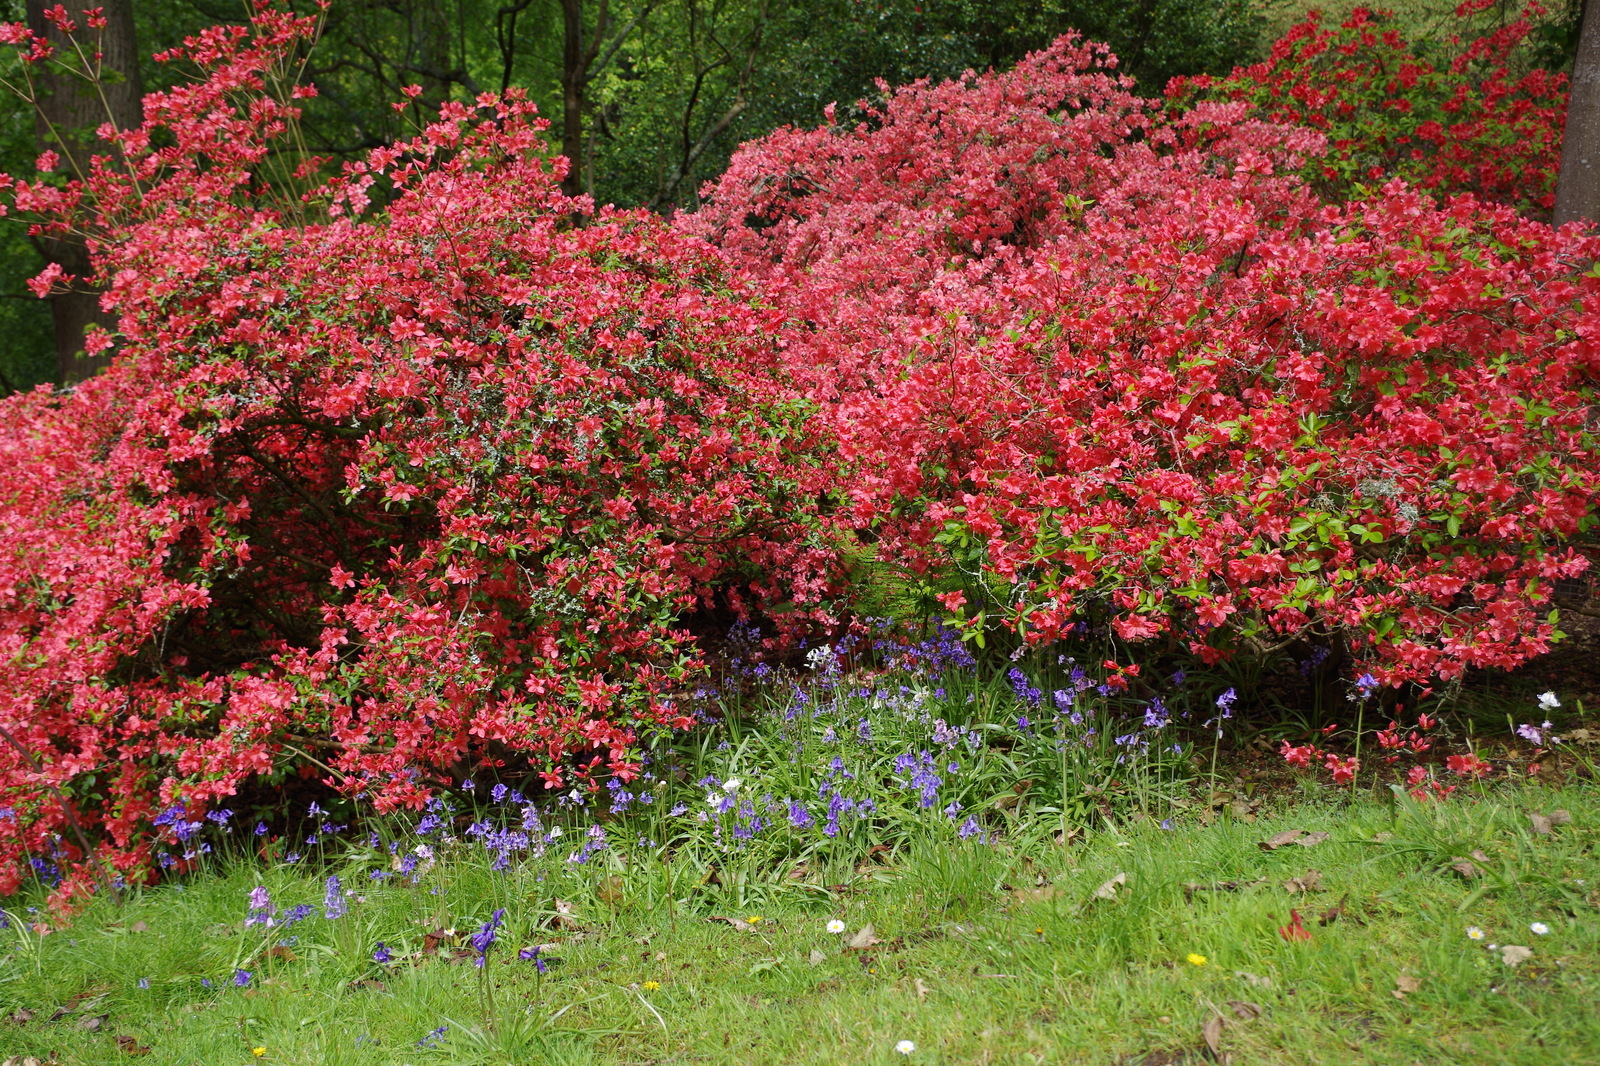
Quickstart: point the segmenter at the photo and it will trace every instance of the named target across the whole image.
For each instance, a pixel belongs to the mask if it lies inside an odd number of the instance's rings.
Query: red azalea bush
[[[214,30],[179,52],[211,70],[206,82],[147,99],[145,126],[117,138],[123,158],[102,157],[87,182],[13,184],[12,201],[52,226],[85,228],[120,324],[114,368],[68,393],[45,390],[0,401],[0,720],[1,891],[13,890],[29,855],[53,857],[68,871],[60,899],[87,887],[86,840],[129,879],[148,869],[158,825],[182,827],[239,790],[309,773],[368,796],[381,809],[421,802],[436,781],[514,760],[562,787],[603,774],[629,779],[640,732],[689,724],[673,696],[703,665],[681,619],[696,606],[741,613],[770,604],[792,623],[818,616],[833,588],[817,477],[823,452],[777,358],[775,313],[759,308],[701,244],[644,215],[601,211],[561,194],[532,107],[514,95],[451,106],[413,140],[380,150],[301,202],[269,187],[274,143],[296,116],[269,78],[313,24],[263,7],[252,29]]]
[[[1268,59],[1219,78],[1174,79],[1167,94],[1176,105],[1189,106],[1200,97],[1247,101],[1272,120],[1315,128],[1327,136],[1327,147],[1306,165],[1307,176],[1327,199],[1346,199],[1357,185],[1377,186],[1397,177],[1442,196],[1462,192],[1547,216],[1553,202],[1567,100],[1567,77],[1539,69],[1522,69],[1518,52],[1547,11],[1531,2],[1519,17],[1473,37],[1473,17],[1495,6],[1493,0],[1468,0],[1455,10],[1460,32],[1444,43],[1448,57],[1433,57],[1403,37],[1391,14],[1358,8],[1338,27],[1327,27],[1315,11],[1276,42]]]
[[[1370,199],[1325,205],[1298,173],[1324,146],[1319,131],[1269,123],[1240,101],[1164,111],[1133,97],[1103,50],[1065,39],[1008,72],[898,90],[860,126],[780,131],[741,150],[689,228],[719,243],[792,317],[787,356],[862,473],[850,488],[854,516],[879,538],[882,555],[917,565],[969,627],[998,621],[1035,641],[1053,640],[1081,622],[1108,624],[1127,643],[1159,638],[1213,660],[1242,651],[1259,654],[1302,641],[1346,646],[1384,682],[1454,676],[1470,666],[1516,666],[1559,639],[1550,594],[1556,579],[1581,573],[1594,542],[1600,463],[1596,456],[1600,240],[1462,196],[1444,205],[1396,180]]]

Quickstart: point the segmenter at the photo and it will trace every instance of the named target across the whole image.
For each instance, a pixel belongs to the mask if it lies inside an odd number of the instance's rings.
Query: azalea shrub
[[[631,779],[641,738],[690,724],[678,696],[705,667],[686,622],[698,611],[737,617],[764,610],[790,629],[826,618],[836,579],[823,507],[829,492],[807,402],[788,386],[775,339],[782,323],[701,244],[647,215],[602,211],[564,195],[533,107],[515,93],[449,106],[411,140],[378,150],[325,183],[281,148],[295,121],[294,89],[273,78],[316,29],[313,22],[262,5],[252,26],[214,30],[173,53],[210,71],[204,81],[146,99],[144,127],[117,135],[86,180],[8,180],[11,208],[31,213],[41,231],[71,227],[90,235],[97,277],[41,276],[37,288],[99,281],[120,327],[91,337],[90,349],[116,348],[113,369],[68,391],[39,390],[2,401],[0,442],[0,891],[14,890],[31,859],[63,871],[58,902],[84,890],[106,864],[131,881],[148,873],[154,843],[177,843],[169,863],[194,859],[193,833],[234,794],[311,776],[367,799],[378,811],[421,804],[437,785],[491,766],[533,791]],[[11,41],[41,50],[19,26]]]
[[[1274,44],[1267,59],[1220,77],[1175,78],[1166,92],[1176,106],[1187,107],[1198,97],[1248,101],[1266,118],[1315,128],[1327,136],[1326,148],[1307,161],[1303,172],[1324,197],[1344,200],[1359,186],[1376,187],[1398,177],[1441,196],[1464,192],[1548,218],[1553,202],[1567,102],[1567,77],[1530,64],[1530,40],[1548,11],[1536,2],[1502,24],[1484,28],[1477,23],[1486,11],[1499,11],[1493,0],[1466,0],[1445,29],[1458,31],[1428,42],[1408,41],[1392,14],[1358,7],[1338,26],[1327,25],[1315,10]]]
[[[1553,585],[1584,572],[1595,545],[1599,277],[1592,267],[1600,242],[1465,195],[1442,202],[1397,178],[1359,199],[1329,203],[1301,176],[1307,160],[1326,158],[1327,132],[1231,100],[1166,109],[1133,96],[1105,50],[1068,38],[1007,71],[897,89],[862,124],[781,130],[740,150],[700,213],[680,224],[720,245],[791,317],[786,357],[860,473],[850,484],[850,515],[882,556],[911,566],[973,637],[1003,627],[1039,644],[1087,626],[1132,645],[1129,655],[1184,648],[1209,661],[1309,645],[1338,649],[1384,684],[1457,677],[1471,667],[1515,667],[1560,639]]]

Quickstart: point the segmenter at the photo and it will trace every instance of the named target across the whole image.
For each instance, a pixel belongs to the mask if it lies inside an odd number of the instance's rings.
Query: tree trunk
[[[95,130],[108,121],[119,129],[128,129],[142,122],[142,94],[131,0],[78,1],[67,6],[69,15],[79,24],[75,37],[90,64],[98,48],[102,75],[98,87],[83,79],[39,68],[34,81],[38,92],[37,137],[41,150],[54,149],[62,158],[64,169],[74,177],[88,176],[91,156],[115,150],[96,139]],[[109,362],[108,353],[90,359],[83,354],[85,329],[93,323],[114,326],[114,319],[99,308],[99,292],[78,281],[72,291],[51,296],[59,379],[64,385],[80,381],[104,369]],[[43,242],[43,254],[65,271],[82,279],[90,273],[89,253],[80,239],[52,238]],[[32,31],[48,38],[66,63],[77,63],[74,45],[43,16],[52,0],[26,0],[28,21]],[[100,6],[108,24],[99,32],[86,26],[82,11]]]
[[[1600,222],[1600,10],[1600,4],[1585,2],[1572,77],[1552,223],[1557,226],[1574,221]]]
[[[564,26],[562,81],[563,93],[562,151],[570,166],[561,187],[569,195],[577,195],[583,188],[584,163],[584,113],[587,86],[594,75],[604,66],[610,55],[596,63],[608,26],[608,0],[600,0],[595,25],[586,45],[583,22],[583,0],[561,0]],[[623,31],[624,36],[636,21]]]

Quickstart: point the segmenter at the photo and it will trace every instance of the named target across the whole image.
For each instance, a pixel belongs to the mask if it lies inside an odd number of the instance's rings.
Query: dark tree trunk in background
[[[123,130],[137,125],[142,121],[142,95],[131,0],[78,0],[65,6],[79,26],[75,39],[91,62],[98,40],[103,76],[99,89],[83,79],[36,68],[39,103],[37,134],[41,149],[54,149],[62,158],[62,170],[74,176],[87,176],[91,155],[112,153],[115,149],[96,138],[95,131],[108,121]],[[80,381],[104,369],[110,357],[85,358],[83,351],[85,330],[92,324],[114,325],[114,319],[99,309],[99,294],[78,281],[71,292],[51,296],[59,379],[64,385]],[[55,238],[42,242],[44,255],[68,273],[84,278],[90,271],[88,251],[80,240]],[[45,10],[54,6],[54,0],[26,0],[29,28],[49,38],[66,61],[73,62],[72,45],[44,17]],[[84,25],[83,10],[101,7],[108,23],[104,30],[95,31]]]
[[[608,1],[600,0],[596,24],[589,40],[585,42],[583,19],[583,0],[561,0],[564,28],[562,80],[563,96],[562,152],[569,161],[569,169],[561,188],[569,195],[575,195],[581,190],[584,159],[583,125],[586,91],[594,63],[607,28]]]
[[[1600,4],[1585,2],[1571,83],[1552,223],[1558,226],[1571,221],[1600,221],[1600,9]]]

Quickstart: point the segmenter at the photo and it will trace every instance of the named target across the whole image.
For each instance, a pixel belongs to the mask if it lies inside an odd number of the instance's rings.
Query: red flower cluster
[[[1548,588],[1587,565],[1573,545],[1595,523],[1600,474],[1592,412],[1600,369],[1600,241],[1463,197],[1444,205],[1396,180],[1379,197],[1327,206],[1299,173],[1326,145],[1323,132],[1268,121],[1241,100],[1168,109],[1133,96],[1107,51],[1066,38],[1009,72],[899,90],[861,126],[782,131],[741,151],[705,211],[678,226],[562,197],[532,106],[514,94],[450,106],[418,135],[322,181],[282,145],[305,89],[272,81],[314,26],[262,3],[252,26],[209,30],[176,53],[211,71],[207,80],[147,99],[145,117],[85,179],[1,180],[11,207],[86,233],[119,328],[89,342],[118,352],[111,371],[70,391],[13,397],[0,410],[0,722],[18,744],[0,751],[1,891],[29,853],[53,855],[80,891],[86,859],[62,833],[73,819],[130,878],[147,868],[161,807],[183,799],[188,820],[240,788],[306,772],[388,806],[419,803],[440,777],[515,759],[556,785],[633,772],[638,733],[687,724],[678,695],[702,664],[681,620],[699,606],[824,622],[839,587],[839,522],[914,570],[970,628],[999,622],[1041,642],[1089,621],[1134,642],[1160,636],[1210,659],[1307,640],[1347,642],[1382,683],[1520,663],[1557,639]],[[31,56],[39,41],[12,26],[0,37]]]
[[[1345,641],[1384,683],[1520,664],[1558,639],[1549,597],[1554,581],[1588,566],[1574,546],[1595,523],[1600,474],[1592,409],[1600,367],[1600,279],[1588,270],[1600,243],[1464,197],[1444,205],[1396,180],[1370,199],[1325,206],[1297,174],[1322,134],[1266,122],[1243,103],[1204,102],[1165,112],[1133,97],[1103,50],[1066,38],[1008,72],[898,90],[860,126],[781,131],[742,149],[689,227],[722,245],[792,318],[786,355],[859,471],[850,487],[855,519],[878,534],[880,553],[918,567],[969,627],[1003,622],[1033,641],[1050,641],[1079,623],[1108,624],[1128,643],[1163,637],[1210,659],[1306,641]]]
[[[264,6],[251,29],[213,30],[182,50],[212,72],[204,83],[148,98],[144,126],[119,138],[125,161],[102,157],[88,182],[16,183],[11,200],[53,226],[86,225],[120,325],[114,368],[68,393],[43,390],[0,403],[0,722],[40,766],[0,747],[0,879],[10,891],[28,853],[52,856],[70,871],[62,893],[83,889],[87,862],[67,828],[72,811],[130,879],[148,868],[157,810],[181,799],[191,820],[243,786],[305,771],[367,796],[380,809],[419,804],[442,778],[515,759],[564,788],[600,773],[629,779],[639,731],[688,726],[688,710],[674,699],[703,665],[679,618],[700,604],[738,613],[780,602],[794,625],[816,614],[831,591],[832,557],[818,513],[820,469],[806,407],[785,384],[775,339],[782,327],[700,243],[645,215],[600,211],[562,195],[532,106],[514,95],[449,108],[414,140],[380,150],[303,199],[283,193],[307,173],[265,187],[295,108],[267,79],[313,26]]]
[[[1436,66],[1400,34],[1390,15],[1357,7],[1341,25],[1328,29],[1314,11],[1275,44],[1268,59],[1223,78],[1174,79],[1167,96],[1175,105],[1190,106],[1199,97],[1249,101],[1267,118],[1312,127],[1327,134],[1328,147],[1304,171],[1324,196],[1343,200],[1359,185],[1376,186],[1398,177],[1443,196],[1467,191],[1485,200],[1545,213],[1552,206],[1567,100],[1566,77],[1535,69],[1518,72],[1517,53],[1546,11],[1535,1],[1517,18],[1469,40],[1458,34],[1447,42],[1453,53],[1444,67]],[[1470,35],[1473,16],[1495,6],[1492,0],[1468,0],[1456,10],[1463,30]]]

